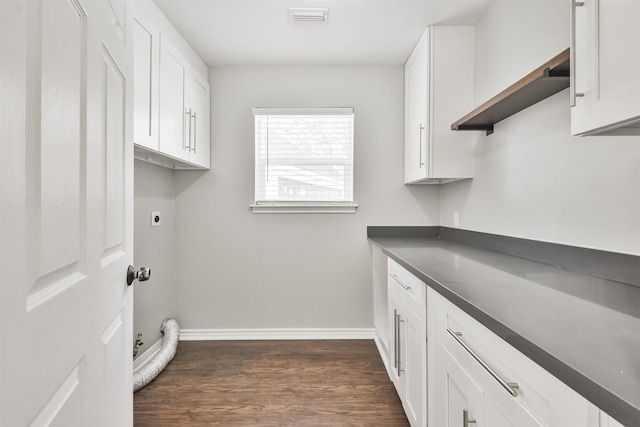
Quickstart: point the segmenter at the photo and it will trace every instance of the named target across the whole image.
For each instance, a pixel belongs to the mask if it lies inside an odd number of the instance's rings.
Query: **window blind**
[[[286,109],[256,108],[253,111],[255,118],[255,196],[256,204],[282,202],[332,203],[353,202],[353,136],[354,116],[352,108],[300,109]]]

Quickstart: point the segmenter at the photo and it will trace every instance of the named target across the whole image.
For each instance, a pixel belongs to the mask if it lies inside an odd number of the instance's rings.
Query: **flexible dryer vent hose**
[[[162,345],[158,353],[147,363],[141,368],[133,374],[133,391],[136,392],[154,380],[164,369],[174,357],[177,349],[179,338],[179,325],[175,319],[168,318],[163,320],[160,328],[164,335]]]

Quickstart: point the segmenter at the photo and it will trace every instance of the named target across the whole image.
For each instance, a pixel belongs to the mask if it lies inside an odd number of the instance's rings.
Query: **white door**
[[[0,426],[126,426],[132,424],[132,292],[125,282],[126,269],[132,259],[132,153],[129,102],[131,98],[130,65],[125,2],[121,0],[42,0],[0,2],[2,81],[0,104],[1,169],[0,226],[0,333],[2,337],[0,356]]]

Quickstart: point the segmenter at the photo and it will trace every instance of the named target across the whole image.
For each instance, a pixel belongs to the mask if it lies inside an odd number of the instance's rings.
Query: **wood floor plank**
[[[136,427],[155,426],[275,426],[313,426],[324,427],[337,426],[404,427],[409,425],[398,397],[372,340],[287,340],[283,341],[215,341],[181,342],[174,360],[154,381],[134,395],[134,423]]]

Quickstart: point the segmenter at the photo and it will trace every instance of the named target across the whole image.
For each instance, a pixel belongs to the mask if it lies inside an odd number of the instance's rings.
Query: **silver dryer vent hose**
[[[163,320],[160,329],[164,335],[162,345],[158,353],[148,362],[141,368],[133,374],[133,391],[136,392],[154,380],[165,368],[173,358],[176,352],[179,340],[179,325],[175,319],[168,318]]]

